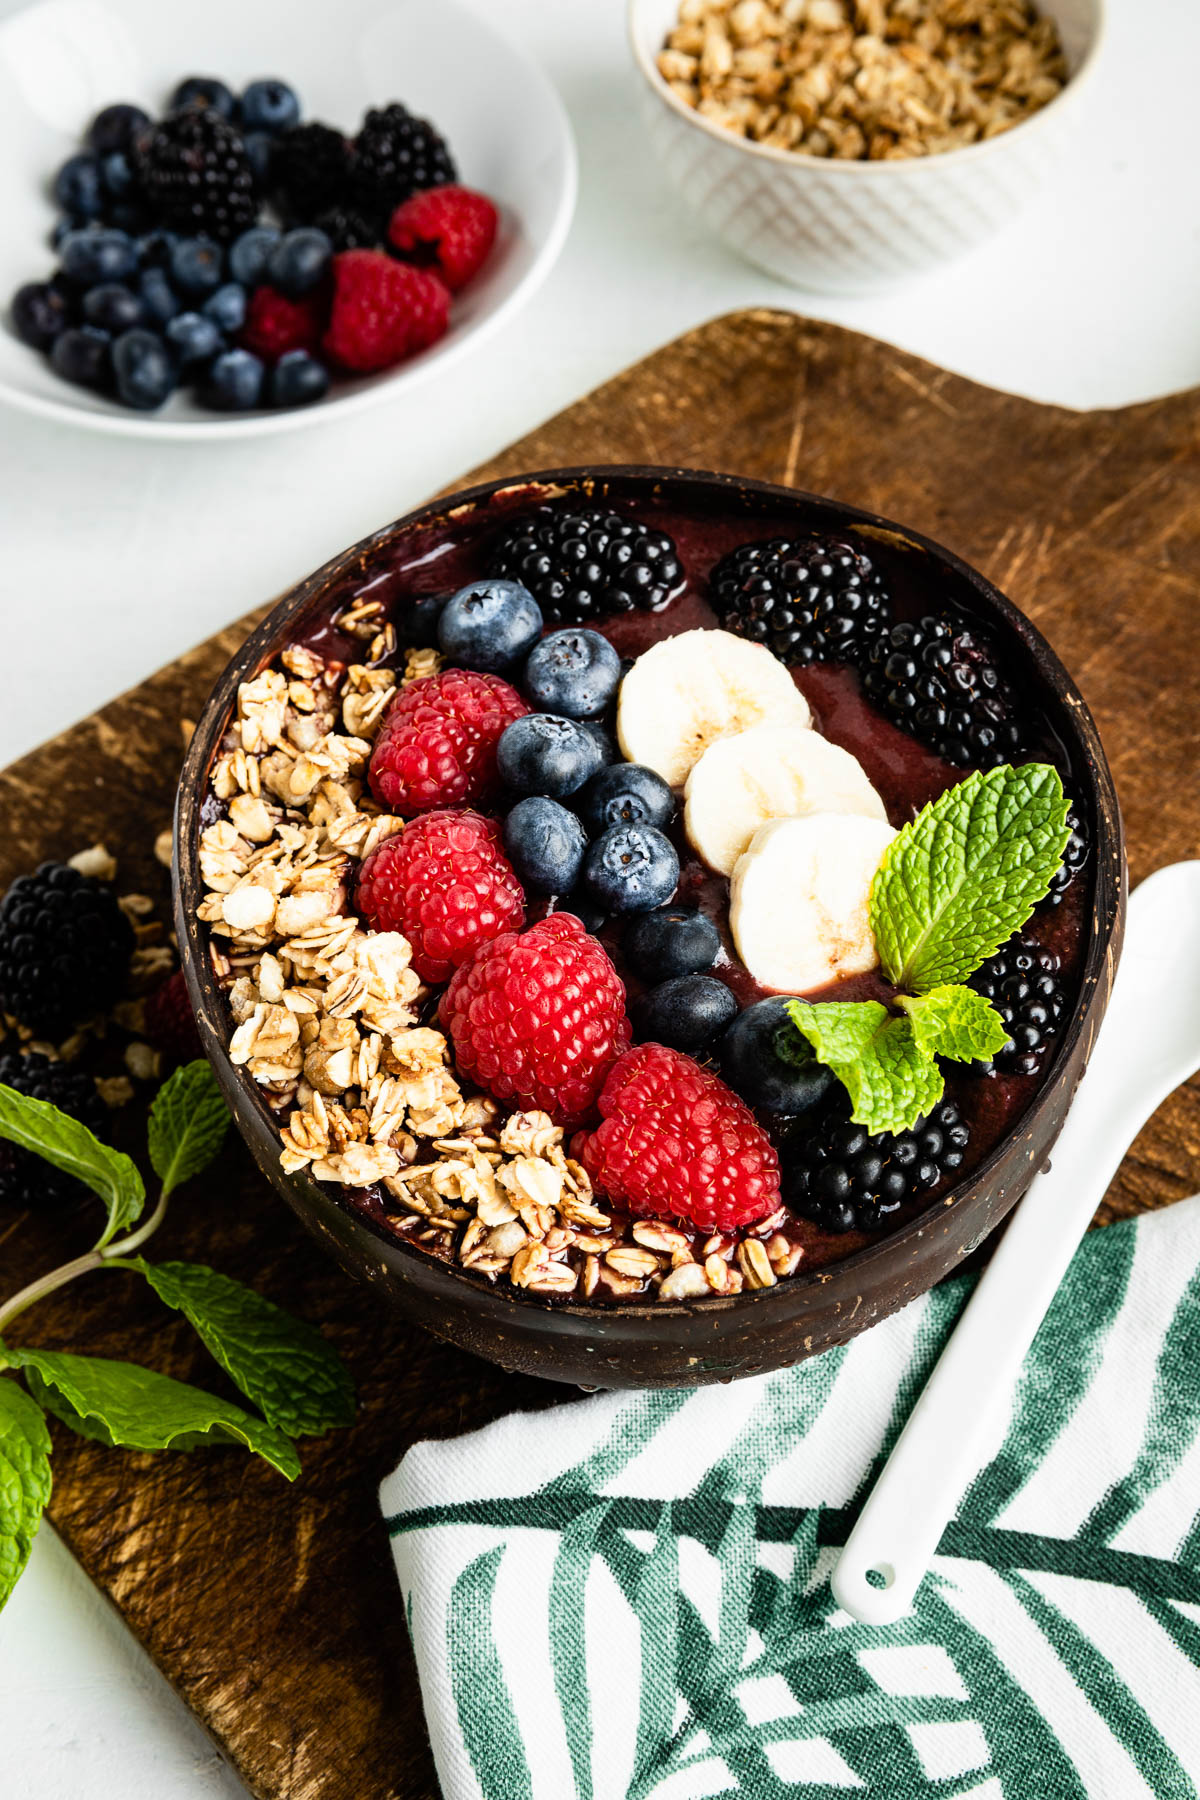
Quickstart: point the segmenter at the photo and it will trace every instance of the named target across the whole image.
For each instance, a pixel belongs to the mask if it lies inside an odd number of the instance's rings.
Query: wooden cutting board
[[[1133,882],[1169,860],[1196,855],[1200,640],[1200,390],[1117,411],[1077,413],[993,392],[880,343],[829,325],[766,309],[733,314],[695,330],[578,402],[466,479],[475,480],[566,464],[631,462],[700,466],[791,484],[901,519],[975,562],[1039,624],[1077,678],[1099,721],[1125,811]],[[388,1547],[376,1507],[375,1486],[415,1438],[459,1433],[512,1409],[555,1405],[573,1394],[502,1373],[407,1328],[326,1261],[232,1143],[212,1177],[178,1202],[155,1251],[211,1261],[321,1324],[347,1359],[361,1390],[357,1427],[303,1449],[304,1477],[291,1488],[258,1461],[234,1452],[145,1456],[103,1450],[55,1426],[53,1523],[257,1795],[274,1800],[434,1800],[436,1785]],[[181,733],[251,621],[243,620],[0,775],[0,880],[103,837],[121,860],[120,887],[151,893],[166,917],[166,874],[152,859],[153,838],[169,821]],[[193,1338],[126,1275],[83,1280],[20,1321],[30,1338],[58,1347],[148,1360],[172,1375],[212,1383],[215,1371]],[[1170,1202],[1200,1187],[1200,1088],[1177,1094],[1138,1139],[1101,1209],[1104,1220]],[[4,1292],[71,1254],[82,1220],[70,1223],[0,1218]]]

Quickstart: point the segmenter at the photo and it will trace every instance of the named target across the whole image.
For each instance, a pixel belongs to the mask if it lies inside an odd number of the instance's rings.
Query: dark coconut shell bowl
[[[1121,823],[1113,783],[1092,717],[1064,667],[1032,624],[982,576],[934,542],[869,513],[796,491],[727,476],[670,469],[622,467],[547,472],[486,484],[424,506],[329,562],[280,601],[228,665],[205,706],[183,767],[176,814],[177,924],[183,964],[203,1043],[238,1126],[262,1174],[342,1267],[439,1337],[504,1367],[586,1387],[686,1387],[775,1370],[847,1340],[927,1290],[961,1263],[1007,1215],[1049,1155],[1105,1012],[1123,932],[1125,881]],[[948,604],[987,630],[1005,660],[1011,681],[1056,748],[1068,791],[1089,835],[1092,853],[1079,878],[1075,1001],[1032,1097],[966,1177],[851,1253],[796,1273],[772,1287],[685,1302],[608,1305],[549,1302],[437,1259],[385,1231],[332,1187],[280,1168],[278,1125],[252,1079],[228,1059],[231,1016],[211,964],[207,929],[196,920],[202,893],[198,849],[211,768],[235,708],[237,691],[294,640],[318,638],[322,624],[364,589],[398,607],[412,594],[450,588],[454,545],[485,533],[546,497],[631,504],[676,533],[687,564],[687,531],[723,550],[735,542],[792,532],[849,530],[866,538],[899,602],[917,610]],[[716,621],[692,611],[682,625]]]

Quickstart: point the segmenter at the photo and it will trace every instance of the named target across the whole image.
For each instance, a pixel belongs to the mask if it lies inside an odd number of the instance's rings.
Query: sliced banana
[[[794,725],[763,724],[709,745],[690,772],[685,789],[685,827],[689,839],[703,860],[720,873],[729,875],[760,825],[772,819],[823,813],[846,813],[886,820],[886,807],[856,758],[812,729]]]
[[[838,978],[869,971],[878,961],[868,917],[868,899],[872,878],[895,831],[883,820],[851,814],[820,813],[800,818],[776,819],[760,825],[732,872],[729,922],[739,957],[754,978],[767,989],[802,994],[813,992]]]
[[[704,751],[716,740],[767,722],[808,727],[812,712],[785,665],[763,646],[722,630],[695,629],[660,641],[640,656],[622,682],[618,706],[617,730],[621,751],[628,760],[652,768],[673,787],[680,787]]]

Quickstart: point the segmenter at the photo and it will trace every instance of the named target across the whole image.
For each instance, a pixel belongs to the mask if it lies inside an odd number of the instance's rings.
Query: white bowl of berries
[[[565,112],[547,77],[475,12],[453,0],[429,8],[408,0],[346,0],[336,15],[265,0],[251,8],[219,0],[184,18],[147,0],[43,0],[0,25],[0,194],[7,225],[0,261],[0,291],[8,301],[0,343],[0,397],[30,411],[100,430],[161,438],[221,437],[282,430],[407,392],[461,354],[531,296],[558,257],[574,208],[577,160]]]

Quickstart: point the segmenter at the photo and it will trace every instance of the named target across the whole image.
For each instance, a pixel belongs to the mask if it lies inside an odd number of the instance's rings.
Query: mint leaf
[[[301,1472],[295,1446],[283,1432],[232,1403],[133,1363],[43,1350],[8,1348],[4,1353],[10,1365],[23,1368],[35,1399],[84,1434],[107,1444],[143,1450],[186,1449],[240,1441],[291,1480]]]
[[[155,1096],[148,1120],[148,1148],[151,1164],[160,1179],[164,1196],[206,1167],[221,1150],[229,1122],[229,1112],[207,1060],[199,1059],[176,1070]]]
[[[105,1203],[108,1210],[106,1228],[96,1247],[106,1245],[116,1232],[139,1218],[144,1202],[144,1187],[138,1169],[127,1156],[101,1143],[87,1128],[51,1104],[25,1096],[0,1083],[0,1136],[47,1161],[57,1168],[87,1184]]]
[[[897,995],[896,1003],[908,1016],[918,1048],[927,1056],[941,1056],[961,1062],[990,1059],[1008,1042],[1008,1030],[1001,1016],[986,998],[967,986],[949,985],[936,988],[920,996]]]
[[[944,1079],[934,1060],[918,1044],[911,1019],[890,1015],[881,1002],[812,1003],[795,999],[786,1010],[799,1032],[809,1041],[819,1061],[829,1067],[850,1093],[853,1119],[873,1133],[905,1131],[936,1104],[944,1092]]]
[[[292,1436],[318,1435],[353,1422],[355,1409],[353,1385],[339,1357],[319,1332],[242,1284],[201,1264],[181,1262],[150,1264],[140,1258],[131,1259],[166,1305],[183,1313],[240,1390],[260,1409],[269,1422]]]
[[[870,920],[883,970],[897,986],[919,994],[946,984],[962,982],[1018,930],[1047,891],[1068,839],[1067,805],[1057,771],[1051,765],[1032,763],[1018,768],[1007,765],[973,774],[931,803],[890,842],[870,889]]]
[[[0,1379],[0,1610],[4,1606],[26,1564],[51,1488],[50,1458],[51,1442],[43,1415],[33,1400],[11,1379]]]

